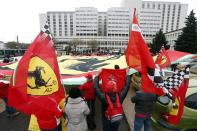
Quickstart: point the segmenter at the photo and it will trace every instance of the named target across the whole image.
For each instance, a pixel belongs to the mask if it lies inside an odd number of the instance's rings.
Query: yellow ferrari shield
[[[175,115],[174,116],[178,114],[179,108],[179,105],[180,103],[177,97],[175,100],[175,102],[178,107],[178,108],[174,108],[171,106],[169,110],[169,114],[171,115]]]
[[[165,64],[167,61],[167,60],[166,56],[162,56],[161,63],[161,65]]]
[[[44,61],[38,57],[33,57],[30,61],[28,72],[27,85],[28,86],[27,90],[27,94],[34,95],[49,95],[57,91],[58,91],[58,81],[56,77],[56,75],[50,66]]]

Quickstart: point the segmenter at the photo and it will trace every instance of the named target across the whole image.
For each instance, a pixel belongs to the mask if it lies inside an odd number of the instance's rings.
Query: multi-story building
[[[123,36],[128,36],[128,34],[130,26],[130,15],[128,10],[125,10],[121,8],[112,8],[108,10],[107,15],[107,36],[116,36],[114,37]]]
[[[146,42],[151,43],[157,32],[161,29],[164,33],[179,29],[184,27],[184,23],[187,13],[188,4],[182,4],[179,2],[171,2],[151,1],[133,0],[135,1],[123,0],[122,7],[114,7],[107,10],[107,12],[99,12],[96,8],[90,7],[82,7],[78,8],[74,11],[68,12],[48,12],[45,14],[40,14],[40,25],[41,27],[46,20],[49,22],[50,30],[55,40],[59,41],[63,41],[69,43],[75,40],[80,41],[80,45],[78,45],[79,48],[83,48],[88,46],[88,41],[96,41],[98,47],[107,48],[120,48],[124,50],[126,48],[129,36],[130,29],[131,23],[131,17],[133,13],[133,8],[137,8],[137,15],[140,25],[141,30]]]
[[[107,36],[107,12],[99,12],[98,15],[98,36]]]
[[[80,45],[78,45],[79,48],[83,48],[88,47],[88,42],[91,41],[96,41],[97,43],[97,47],[106,48],[119,48],[123,50],[126,48],[128,40],[130,27],[130,10],[126,8],[111,8],[106,12],[98,12],[96,8],[88,7],[80,7],[82,8],[78,8],[73,12],[47,12],[44,17],[44,14],[40,14],[40,25],[43,25],[43,22],[47,20],[49,24],[50,30],[54,39],[58,41],[63,41],[69,43],[70,43],[76,40],[80,41]]]
[[[141,4],[140,7],[138,3],[136,6],[136,1],[133,5],[131,1],[129,3],[129,0],[122,0],[123,2],[122,7],[126,7],[137,8],[138,11],[139,9],[138,17],[140,24],[140,28],[141,26],[142,33],[147,43],[148,43],[152,42],[152,38],[155,37],[156,32],[158,32],[161,28],[164,33],[179,29],[184,27],[184,22],[187,15],[188,5],[186,4],[182,4],[179,2],[172,2],[152,1],[146,1],[136,0]]]
[[[75,29],[76,29],[74,33],[76,33],[73,35],[78,36],[97,36],[98,34],[98,12],[96,8],[77,8],[75,11],[75,21],[74,26],[75,24]]]
[[[136,8],[136,14],[139,14],[140,12],[141,7],[142,3],[142,0],[122,0],[121,5],[121,7],[125,8],[129,8],[129,11],[130,9],[132,16],[131,14],[131,18],[133,16],[134,8]]]
[[[182,33],[182,29],[177,29],[179,30],[173,30],[175,31],[168,32],[164,34],[166,38],[166,41],[167,39],[169,46],[170,44],[170,49],[172,49],[173,51],[175,44],[175,42]]]
[[[146,41],[150,43],[157,32],[158,32],[161,28],[164,33],[179,29],[184,27],[184,22],[187,15],[188,4],[182,4],[179,2],[170,2],[152,1],[142,1],[142,5],[140,11],[140,18],[139,18],[141,29]]]
[[[116,48],[126,47],[129,35],[130,25],[130,13],[129,9],[117,8],[110,8],[107,12],[107,28],[107,32],[108,44],[111,47]],[[116,40],[116,42],[113,41]]]
[[[161,10],[155,9],[142,9],[139,16],[140,27],[145,40],[147,43],[151,43],[153,38],[155,37],[156,32],[158,32],[160,30],[161,26]]]
[[[52,34],[55,39],[62,39],[66,36],[73,36],[74,29],[73,28],[73,22],[74,24],[73,20],[74,14],[73,12],[47,12],[47,15],[44,16],[48,16],[47,17],[47,20],[49,24],[50,30]],[[45,17],[40,17],[40,18],[44,18]],[[39,21],[43,21],[45,20],[41,20]],[[44,14],[40,14],[43,15]]]

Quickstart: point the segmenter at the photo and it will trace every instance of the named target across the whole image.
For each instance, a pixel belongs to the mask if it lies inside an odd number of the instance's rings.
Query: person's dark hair
[[[71,88],[69,92],[69,97],[74,98],[82,97],[81,93],[79,89],[80,88],[75,87],[73,88]]]
[[[115,69],[120,69],[119,65],[115,65],[114,68]]]

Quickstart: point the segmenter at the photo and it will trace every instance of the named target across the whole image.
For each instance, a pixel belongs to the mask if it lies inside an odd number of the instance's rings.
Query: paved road
[[[12,118],[8,118],[5,113],[6,112],[4,112],[0,114],[0,130],[3,131],[27,131],[29,123],[29,119],[30,119],[29,117],[22,114],[19,115],[19,116]]]

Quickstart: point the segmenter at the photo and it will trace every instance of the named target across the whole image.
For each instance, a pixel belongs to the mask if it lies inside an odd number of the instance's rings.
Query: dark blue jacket
[[[141,114],[150,115],[153,109],[154,103],[156,102],[157,98],[156,94],[146,93],[141,91],[137,91],[135,96],[132,97],[131,100],[134,104],[135,102],[135,111],[137,114]]]

